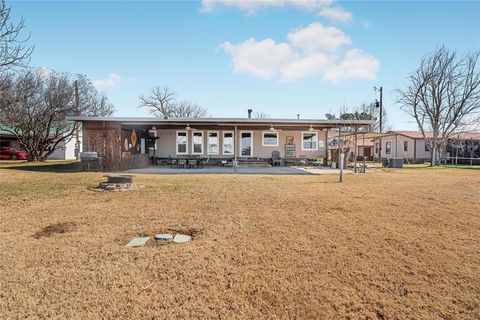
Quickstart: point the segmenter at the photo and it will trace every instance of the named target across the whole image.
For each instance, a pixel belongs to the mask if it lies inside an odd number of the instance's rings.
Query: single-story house
[[[53,153],[48,156],[47,160],[75,160],[77,154],[76,147],[77,141],[75,133],[70,139],[63,141],[58,144],[56,149]],[[9,147],[14,148],[18,150],[23,150],[16,136],[5,130],[0,130],[0,147]],[[81,143],[81,130],[79,130],[79,140]],[[80,153],[82,150],[82,146],[80,143]]]
[[[431,154],[422,134],[420,131],[399,131],[393,130],[376,137],[373,140],[375,144],[374,153],[376,159],[391,158],[402,158],[410,162],[417,162],[430,161]],[[456,156],[460,158],[460,162],[472,158],[480,158],[480,132],[476,131],[457,133],[453,135],[446,147],[445,154],[446,159],[450,160]],[[433,138],[432,132],[425,132],[427,139]]]
[[[96,117],[70,116],[66,120],[81,122],[83,130],[83,151],[96,152],[102,163],[100,170],[117,170],[148,166],[152,158],[165,159],[188,157],[198,157],[207,158],[213,162],[238,160],[246,162],[253,161],[272,160],[272,151],[277,151],[282,159],[314,159],[327,157],[327,138],[329,129],[347,125],[351,126],[366,127],[371,125],[373,121],[363,120],[326,120],[304,119],[263,119],[241,118],[200,118],[180,119]]]

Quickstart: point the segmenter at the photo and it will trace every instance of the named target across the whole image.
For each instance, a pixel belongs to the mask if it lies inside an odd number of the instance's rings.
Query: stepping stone
[[[173,237],[173,242],[178,243],[183,243],[187,242],[191,240],[191,236],[187,235],[180,234],[176,234],[174,238]]]
[[[156,240],[160,240],[169,241],[173,239],[173,235],[171,234],[158,234],[154,236],[155,241]]]
[[[133,238],[127,245],[127,246],[132,247],[137,247],[144,246],[149,239],[151,237],[136,237],[138,238]]]

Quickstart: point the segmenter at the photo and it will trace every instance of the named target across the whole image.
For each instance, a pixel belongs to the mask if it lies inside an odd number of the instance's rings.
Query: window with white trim
[[[204,153],[203,150],[204,141],[203,136],[203,131],[193,131],[192,134],[192,154],[202,154]]]
[[[253,132],[249,131],[243,131],[242,133],[241,131],[240,144],[241,154],[239,155],[246,157],[251,157],[253,154]]]
[[[207,153],[211,155],[218,155],[219,153],[219,138],[218,131],[209,131],[207,137]]]
[[[176,138],[177,150],[176,148],[177,154],[187,154],[188,135],[186,131],[177,131]]]
[[[316,132],[302,132],[302,149],[303,151],[316,150],[318,149],[318,133]]]
[[[234,153],[234,133],[232,132],[225,132],[224,130],[223,135],[223,154],[226,155],[233,155]]]
[[[278,146],[278,132],[268,131],[264,131],[262,137],[262,146]]]

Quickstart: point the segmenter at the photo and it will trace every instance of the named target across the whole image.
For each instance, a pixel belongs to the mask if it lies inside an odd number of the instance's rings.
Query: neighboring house
[[[48,160],[76,160],[76,135],[73,135],[69,140],[63,141],[59,143],[56,149],[52,154],[48,156]],[[0,147],[10,147],[14,148],[18,150],[23,150],[17,138],[9,132],[4,130],[0,130]],[[82,151],[81,138],[82,132],[83,131],[79,130],[80,152]]]
[[[356,136],[356,143],[355,140],[355,135],[350,133],[346,135],[342,135],[343,138],[348,139],[349,143],[349,153],[347,156],[348,159],[354,159],[355,153],[357,157],[357,160],[361,161],[365,158],[366,161],[374,161],[374,138],[375,138],[384,134],[370,132],[364,133],[358,133]],[[329,152],[335,151],[338,147],[336,143],[336,140],[338,136],[338,132],[329,132]],[[355,144],[356,146],[356,152],[355,149]]]
[[[16,149],[20,149],[20,145],[17,138],[13,135],[7,131],[0,129],[0,147],[11,147]]]
[[[83,150],[96,152],[102,163],[100,167],[104,170],[116,170],[147,166],[152,156],[162,159],[189,157],[210,158],[213,162],[238,160],[242,161],[271,160],[273,151],[278,151],[282,159],[313,159],[327,157],[327,130],[343,125],[363,127],[371,125],[373,121],[363,120],[354,120],[350,121],[338,120],[224,118],[169,119],[153,118],[119,118],[70,116],[67,120],[81,122],[83,129]]]
[[[374,143],[374,156],[378,160],[381,144],[381,150],[380,159],[387,158],[402,158],[409,162],[417,162],[430,161],[431,155],[430,151],[420,131],[388,131],[388,132],[373,139]],[[461,158],[480,158],[480,132],[466,132],[462,133],[454,134],[447,145],[445,157],[449,160],[460,152]],[[432,132],[425,132],[427,139],[433,138]],[[453,141],[458,139],[458,142]]]

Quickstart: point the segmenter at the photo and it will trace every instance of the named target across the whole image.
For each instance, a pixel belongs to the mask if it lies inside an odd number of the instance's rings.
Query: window
[[[177,154],[187,154],[187,147],[188,139],[187,132],[185,131],[177,131]]]
[[[208,132],[208,142],[207,140],[208,146],[207,153],[211,155],[218,155],[219,153],[219,138],[217,130],[212,132]]]
[[[268,132],[263,132],[263,135],[262,146],[278,146],[278,132],[266,131]]]
[[[203,154],[203,143],[204,145],[203,136],[203,132],[201,131],[193,131],[192,134],[192,154]]]
[[[408,141],[404,141],[404,150],[405,152],[408,151]]]
[[[386,142],[386,154],[391,154],[391,142]]]
[[[303,132],[302,135],[302,150],[304,151],[313,150],[317,150],[318,133],[316,132]]]
[[[252,155],[253,148],[253,143],[252,139],[253,135],[253,132],[241,132],[240,149],[241,147],[241,156],[251,157]]]
[[[223,132],[223,154],[226,155],[233,155],[234,153],[234,136],[233,132]]]

